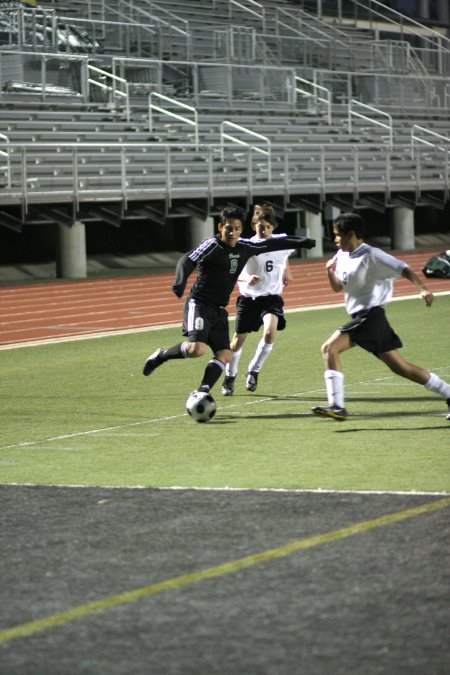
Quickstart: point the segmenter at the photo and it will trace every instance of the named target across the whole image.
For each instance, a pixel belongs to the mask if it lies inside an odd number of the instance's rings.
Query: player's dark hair
[[[228,220],[234,219],[238,219],[244,224],[246,216],[246,212],[239,207],[233,206],[227,206],[222,209],[220,216],[220,221],[223,225]]]
[[[265,204],[255,206],[254,213],[252,219],[252,225],[254,229],[256,224],[259,220],[264,220],[270,224],[275,229],[278,225],[276,217],[275,211],[272,205]]]
[[[341,213],[334,221],[334,225],[338,232],[343,234],[347,234],[352,231],[358,239],[364,238],[365,232],[365,228],[364,223],[360,215],[355,213]]]

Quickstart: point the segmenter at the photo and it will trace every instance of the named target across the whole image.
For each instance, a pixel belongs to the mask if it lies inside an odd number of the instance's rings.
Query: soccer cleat
[[[198,389],[194,390],[189,394],[189,398],[197,394],[204,393],[210,393],[210,387],[207,385],[201,385]]]
[[[332,418],[338,421],[343,421],[347,419],[347,413],[346,409],[333,404],[328,406],[316,406],[311,409],[314,414],[319,416]]]
[[[232,396],[234,392],[234,387],[235,377],[237,376],[225,376],[224,380],[222,384],[222,395],[225,396]]]
[[[255,371],[250,371],[247,373],[246,380],[246,388],[247,390],[252,392],[256,391],[258,379],[258,375],[259,373]]]
[[[144,364],[143,371],[143,375],[146,376],[150,375],[156,368],[160,366],[163,362],[160,357],[165,350],[165,348],[159,348],[147,358]]]
[[[448,413],[446,417],[446,419],[450,421],[450,398],[448,399],[447,400],[447,404],[449,412]]]

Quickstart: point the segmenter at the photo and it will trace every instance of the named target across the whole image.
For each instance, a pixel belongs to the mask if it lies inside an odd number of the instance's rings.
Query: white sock
[[[328,401],[329,405],[336,405],[342,409],[344,406],[344,375],[340,371],[332,370],[326,370],[324,374]]]
[[[254,371],[259,372],[262,366],[272,350],[274,344],[267,344],[262,337],[257,346],[254,357],[249,364],[247,372]]]
[[[229,364],[227,364],[226,369],[226,375],[235,377],[237,375],[238,369],[238,365],[242,352],[242,348],[236,352],[232,352],[232,358]]]
[[[443,398],[448,399],[450,398],[450,385],[434,374],[430,372],[430,376],[428,380],[424,385],[425,388],[434,393],[441,395]]]

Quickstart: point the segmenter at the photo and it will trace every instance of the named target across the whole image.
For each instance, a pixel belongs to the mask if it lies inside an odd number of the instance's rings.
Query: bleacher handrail
[[[138,14],[151,21],[157,21],[179,33],[186,37],[190,36],[188,21],[172,13],[151,0],[148,0],[148,4],[150,9],[153,7],[169,17],[169,20],[164,19],[143,9],[143,8],[133,4],[127,0],[119,0],[119,8],[123,6],[127,7],[133,11],[136,11]],[[123,12],[119,12],[119,10],[115,10],[113,6],[109,6],[108,11],[114,11],[119,14],[126,16]],[[170,21],[173,20],[178,21],[182,24],[183,28]]]
[[[265,7],[260,3],[256,2],[256,0],[228,0],[229,18],[232,19],[233,11],[233,6],[235,6],[242,10],[247,12],[261,20],[262,24],[262,32],[265,32],[266,26]],[[245,2],[252,6],[250,8],[244,4]],[[258,8],[259,12],[258,10],[252,8]]]
[[[351,0],[354,6],[358,6],[364,9],[368,9],[378,17],[403,28],[405,25],[405,20],[415,28],[406,31],[434,44],[434,40],[443,43],[447,43],[447,48],[450,48],[450,39],[444,35],[406,15],[376,0],[366,0],[366,6],[358,0]],[[394,15],[398,20],[389,19],[389,14]],[[378,9],[372,10],[372,5],[376,6]]]
[[[86,73],[86,80],[88,87],[88,95],[89,93],[89,85],[95,86],[107,92],[111,95],[110,103],[113,103],[115,97],[123,97],[125,100],[126,121],[130,121],[131,112],[130,107],[129,84],[127,80],[112,73],[110,73],[93,65],[86,61],[85,63]],[[96,73],[106,80],[111,79],[113,84],[109,85],[89,77],[90,72]],[[126,91],[122,91],[115,86],[119,82],[122,84],[125,90]]]
[[[11,177],[10,154],[9,148],[10,144],[10,140],[8,136],[0,132],[0,140],[5,141],[6,145],[6,150],[0,149],[0,156],[5,157],[6,159],[6,169],[7,187],[9,188],[11,185]]]
[[[310,81],[295,74],[294,79],[294,104],[295,106],[297,92],[298,93],[308,98],[313,98],[316,106],[318,102],[325,103],[327,112],[327,122],[330,126],[332,122],[331,92],[328,88]],[[300,82],[314,88],[312,93],[303,88],[297,87],[295,83]],[[325,92],[325,97],[318,94],[320,92]]]
[[[361,102],[355,99],[350,99],[348,106],[348,129],[349,133],[352,133],[352,118],[357,117],[377,126],[379,126],[387,130],[389,134],[389,146],[392,147],[393,143],[393,124],[392,115],[375,107]],[[382,122],[372,117],[363,114],[353,109],[354,106],[358,106],[387,118],[389,122],[388,124]]]
[[[411,128],[411,147],[412,157],[415,153],[415,146],[419,143],[436,148],[450,154],[450,137],[448,137],[421,126],[417,124],[413,124]],[[416,130],[417,131],[423,134],[431,136],[435,139],[442,140],[449,144],[447,147],[443,147],[437,143],[433,143],[433,142],[421,137],[416,134]]]
[[[248,148],[252,151],[258,152],[267,156],[268,175],[271,182],[271,142],[269,138],[250,129],[227,120],[222,120],[220,127],[220,148],[222,161],[224,161],[224,138],[232,142]],[[225,127],[230,127],[260,139],[267,144],[267,150],[247,142],[235,136],[228,134],[224,131]]]
[[[194,126],[195,146],[198,150],[199,144],[198,111],[195,108],[177,100],[166,96],[157,92],[151,92],[148,97],[148,124],[149,132],[153,134],[153,110],[188,124]],[[151,102],[155,97],[192,112],[194,116],[194,120],[156,105]]]
[[[317,18],[316,20],[319,24],[321,28],[309,24],[308,29],[319,35],[312,38],[319,40],[325,40],[345,47],[349,47],[349,40],[345,38],[345,34],[336,27]],[[275,13],[276,31],[281,26],[302,37],[312,37],[303,31],[280,19],[280,15],[286,16],[290,20],[297,20],[301,23],[302,18],[311,20],[313,15],[300,9],[290,9],[289,11],[283,8],[277,8]]]

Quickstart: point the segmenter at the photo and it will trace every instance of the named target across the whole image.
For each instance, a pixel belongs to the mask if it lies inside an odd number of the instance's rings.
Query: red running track
[[[181,322],[183,299],[179,299],[170,291],[174,274],[170,273],[138,275],[74,281],[56,281],[4,287],[0,287],[0,345],[4,346],[25,343],[34,343],[43,340],[145,328]],[[332,292],[327,281],[324,260],[308,260],[292,259],[291,264],[294,279],[284,292],[285,305],[286,309],[342,303],[342,294]],[[440,251],[424,249],[414,252],[397,254],[421,275],[422,268],[429,257]],[[407,295],[417,295],[417,288],[406,280],[400,279],[395,282],[394,296]],[[428,279],[427,284],[432,292],[450,291],[450,279]],[[230,300],[229,311],[233,316],[236,293],[235,289]]]

